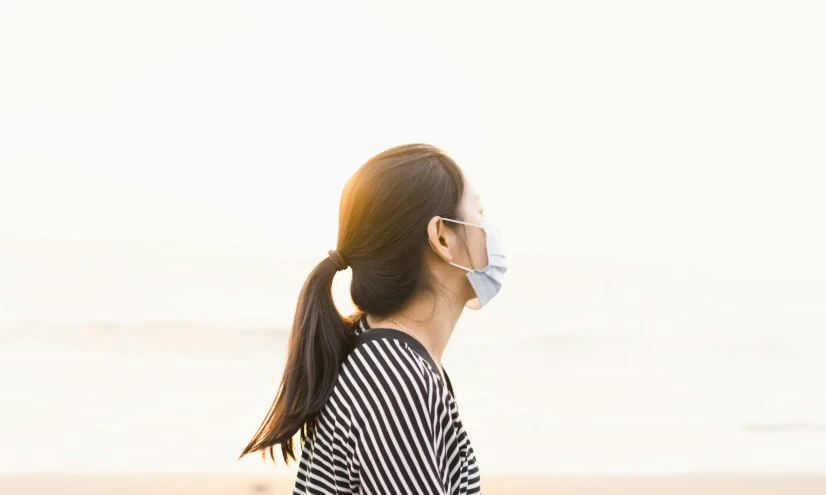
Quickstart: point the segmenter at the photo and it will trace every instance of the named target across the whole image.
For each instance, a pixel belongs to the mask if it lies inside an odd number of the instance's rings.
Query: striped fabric
[[[450,379],[445,372],[446,386],[435,363],[421,343],[409,334],[396,329],[370,328],[363,316],[356,329],[357,345],[342,364],[334,390],[321,412],[317,429],[304,440],[293,495],[316,494],[437,494],[441,495],[480,494],[480,475],[475,454],[460,419]]]

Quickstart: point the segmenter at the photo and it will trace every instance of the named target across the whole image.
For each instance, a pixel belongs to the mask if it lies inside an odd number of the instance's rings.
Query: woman
[[[260,450],[274,460],[273,445],[280,444],[285,463],[294,458],[292,437],[298,429],[303,447],[293,494],[480,494],[480,475],[476,457],[459,415],[453,388],[440,360],[463,308],[481,309],[498,291],[507,267],[498,233],[485,221],[480,199],[457,164],[438,148],[424,144],[408,144],[390,148],[366,161],[346,183],[340,202],[338,246],[312,270],[300,293],[288,346],[287,362],[277,396],[264,422],[240,456]],[[338,313],[330,292],[334,274],[349,266],[352,270],[351,297],[359,311],[346,318]]]

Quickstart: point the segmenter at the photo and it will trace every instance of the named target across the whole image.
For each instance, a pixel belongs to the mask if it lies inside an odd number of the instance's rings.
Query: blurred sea
[[[458,406],[484,473],[649,474],[696,472],[825,472],[826,460],[826,283],[819,277],[772,277],[720,272],[686,264],[651,259],[513,256],[503,292],[481,312],[465,311],[442,360],[455,386]],[[284,362],[287,333],[297,292],[310,269],[324,254],[308,259],[282,259],[270,253],[201,246],[156,246],[66,245],[41,257],[37,247],[5,243],[0,250],[4,282],[0,287],[0,415],[0,472],[220,472],[273,470],[256,455],[235,460],[264,417],[277,388]],[[342,272],[333,287],[339,301],[346,298],[348,272]]]

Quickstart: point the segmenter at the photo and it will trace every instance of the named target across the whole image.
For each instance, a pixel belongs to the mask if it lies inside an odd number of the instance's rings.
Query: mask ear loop
[[[440,217],[442,220],[447,221],[458,223],[466,225],[469,225],[485,229],[483,225],[466,222]]]
[[[468,225],[484,229],[486,228],[482,225],[457,220],[440,217],[444,221],[448,221],[457,223],[465,225]],[[451,262],[447,262],[450,264],[457,267],[469,272],[478,271],[474,268],[468,268],[458,264]],[[471,256],[466,243],[463,238],[463,243],[465,246],[468,258],[472,263],[472,256]],[[430,248],[433,248],[432,243]]]
[[[447,263],[467,271],[474,271],[471,269],[469,269],[461,265],[451,262],[448,261]],[[434,253],[438,254],[430,241],[428,237],[428,242],[431,248],[434,252]]]

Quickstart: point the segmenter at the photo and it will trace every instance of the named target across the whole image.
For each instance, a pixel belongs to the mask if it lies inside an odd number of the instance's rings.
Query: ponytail
[[[267,450],[275,463],[274,445],[280,444],[285,464],[289,464],[288,457],[297,460],[293,451],[293,436],[298,429],[302,445],[314,426],[316,417],[333,391],[340,365],[355,344],[353,325],[359,314],[344,318],[334,305],[331,288],[333,279],[343,259],[337,251],[332,251],[330,255],[315,266],[300,291],[288,344],[287,360],[277,394],[264,420],[250,442],[243,450],[239,459],[251,452],[260,451],[265,459]]]

